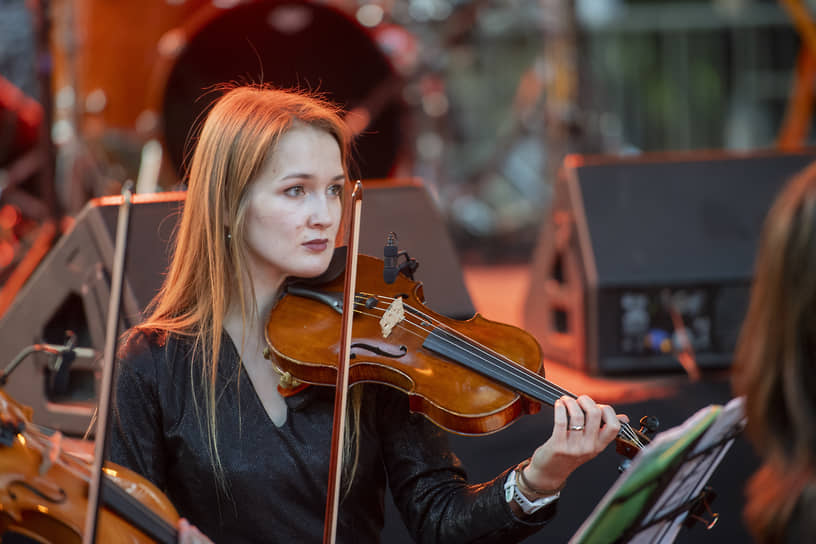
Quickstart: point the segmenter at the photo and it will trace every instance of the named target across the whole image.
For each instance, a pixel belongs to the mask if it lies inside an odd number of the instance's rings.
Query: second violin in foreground
[[[48,435],[31,422],[32,412],[12,399],[4,390],[0,388],[0,540],[17,538],[44,544],[80,544],[87,529],[84,525],[88,503],[88,491],[92,469],[87,462],[62,450],[60,434]],[[171,544],[177,541],[176,525],[179,515],[164,494],[148,481],[123,467],[108,462],[104,471],[102,508],[100,512],[97,541],[108,543],[146,544],[153,542]]]

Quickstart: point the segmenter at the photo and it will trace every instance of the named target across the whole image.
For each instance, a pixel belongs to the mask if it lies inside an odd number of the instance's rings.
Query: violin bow
[[[358,245],[362,204],[362,183],[358,180],[355,184],[350,200],[350,225],[346,259],[346,270],[343,295],[343,309],[341,329],[341,342],[337,365],[337,372],[328,489],[324,523],[323,544],[335,544],[338,516],[339,494],[343,463],[344,435],[348,394],[348,370],[350,355],[354,309],[354,301],[356,286]]]
[[[88,493],[88,505],[82,544],[93,544],[96,538],[103,465],[108,436],[108,416],[112,392],[114,357],[116,347],[123,282],[130,211],[132,206],[132,182],[128,181],[123,188],[122,194],[123,198],[118,214],[115,246],[112,269],[111,290],[107,319],[106,337],[103,358],[103,371],[100,386],[100,395],[97,410],[98,417],[96,430],[94,459]]]

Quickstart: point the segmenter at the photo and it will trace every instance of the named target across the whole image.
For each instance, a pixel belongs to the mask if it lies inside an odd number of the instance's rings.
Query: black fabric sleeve
[[[507,543],[520,541],[536,532],[556,514],[557,501],[543,508],[528,518],[522,519],[515,516],[505,499],[504,484],[511,469],[506,470],[494,479],[485,483],[469,485],[462,464],[449,447],[446,432],[427,420],[423,415],[409,413],[407,396],[399,392],[385,393],[378,403],[378,425],[389,484],[396,504],[410,533],[417,542],[450,544],[460,542]]]
[[[157,369],[159,364],[155,355],[162,353],[161,348],[152,345],[147,335],[141,332],[134,332],[120,351],[115,377],[113,414],[108,455],[109,460],[134,471],[146,478],[162,490],[166,490],[166,470],[167,462],[162,429],[161,403],[159,398]]]

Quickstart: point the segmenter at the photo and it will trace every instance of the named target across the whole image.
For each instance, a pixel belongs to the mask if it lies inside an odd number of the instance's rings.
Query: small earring
[[[231,238],[232,238],[230,233],[228,233],[230,232],[226,233],[226,238],[227,240],[231,240]]]

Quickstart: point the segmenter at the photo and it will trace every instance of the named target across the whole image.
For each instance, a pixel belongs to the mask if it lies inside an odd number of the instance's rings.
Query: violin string
[[[551,395],[576,397],[571,393],[556,385],[530,370],[515,363],[479,343],[452,329],[440,321],[412,307],[407,304],[408,313],[405,320],[400,323],[399,327],[407,332],[419,336],[418,334],[405,328],[402,323],[407,322],[428,334],[432,332],[421,323],[414,322],[411,318],[414,312],[425,320],[431,325],[436,324],[436,328],[457,339],[464,342],[464,346],[436,335],[440,339],[465,351],[470,355],[480,359],[486,365],[507,372],[519,381],[535,389],[542,389]],[[643,445],[634,429],[627,423],[621,422],[620,434],[642,449]],[[385,313],[379,306],[379,298],[395,300],[391,297],[380,296],[373,296],[377,301],[376,309]],[[354,305],[361,305],[369,309],[373,309],[361,302],[356,297]],[[466,349],[475,347],[475,351]],[[354,311],[364,313],[358,309]],[[498,363],[496,359],[503,362]]]
[[[460,346],[453,340],[449,340],[450,343],[458,346],[472,356],[482,359],[486,365],[491,365],[495,367],[501,367],[502,370],[511,374],[520,381],[534,386],[543,385],[549,386],[550,389],[556,390],[574,398],[576,397],[562,388],[548,381],[537,374],[524,367],[518,365],[512,361],[506,358],[495,354],[491,349],[479,349],[482,345],[463,335],[443,325],[442,331],[456,340],[464,340],[471,343],[465,343],[464,346],[475,347],[475,351],[469,350],[465,347]],[[633,430],[629,429],[628,424],[621,423],[621,433],[642,446]],[[501,361],[505,364],[494,361],[494,358]]]
[[[504,358],[509,364],[502,365],[501,369],[506,372],[512,372],[519,369],[524,373],[534,376],[534,385],[540,385],[542,381],[546,384],[552,384],[538,375],[533,373],[525,368],[517,366],[517,364]],[[623,437],[632,442],[639,448],[644,447],[636,433],[627,423],[621,421],[621,428],[619,432]],[[417,323],[411,318],[416,316],[409,314],[406,318],[398,327],[406,333],[411,334],[419,338],[424,338],[419,333],[410,330],[402,324],[405,323],[412,325],[427,334],[431,332],[424,326],[420,323]],[[360,310],[356,310],[356,312],[377,319],[377,315]],[[485,360],[489,364],[498,364],[492,362],[489,358]],[[478,351],[475,356],[485,358]],[[376,309],[383,313],[385,312],[377,305]],[[485,353],[490,354],[492,350],[484,349]],[[454,343],[443,338],[442,342]],[[521,379],[527,378],[527,375],[522,374]],[[478,344],[470,339],[466,339],[474,344]],[[552,386],[563,391],[560,387],[553,385]],[[441,324],[441,328],[448,328]],[[474,352],[469,352],[472,356]]]
[[[532,381],[532,385],[544,385],[548,388],[575,398],[573,394],[566,391],[538,375],[497,354],[488,348],[457,332],[451,333],[450,327],[432,317],[428,316],[412,307],[408,306],[409,312],[407,322],[413,325],[428,334],[432,333],[420,323],[418,324],[411,320],[411,312],[415,312],[432,324],[436,322],[437,328],[445,331],[452,336],[458,336],[465,341],[465,345],[471,345],[482,351],[484,355],[477,352],[467,352],[470,354],[483,359],[485,363],[501,368],[501,370],[515,374],[517,379],[528,382]],[[643,445],[634,429],[627,423],[621,422],[620,434],[642,449]],[[491,360],[492,356],[504,360],[505,364],[501,364]],[[419,335],[400,325],[401,329],[417,336]],[[382,310],[379,306],[379,299],[375,297],[378,301],[377,310]],[[442,340],[454,345],[454,342],[443,339]],[[381,297],[387,299],[392,297]]]
[[[470,356],[478,360],[487,367],[495,368],[505,372],[514,379],[517,383],[528,386],[532,389],[542,391],[550,395],[551,404],[560,397],[569,396],[575,399],[575,396],[532,371],[508,359],[483,348],[475,343],[469,345],[466,340],[448,330],[441,328],[435,331],[436,336],[449,344],[457,347]]]
[[[464,348],[450,340],[442,338],[439,339],[452,345],[456,345],[470,355],[479,358],[488,365],[511,374],[519,381],[533,388],[543,388],[545,392],[555,396],[569,396],[575,398],[575,395],[561,388],[537,374],[523,367],[477,342],[453,330],[442,322],[415,309],[408,305],[409,313],[408,322],[428,334],[432,332],[423,326],[412,321],[410,312],[414,312],[433,324],[435,323],[438,329],[459,340],[464,341]],[[475,348],[475,351],[466,349],[465,347]],[[381,297],[387,299],[391,297]]]
[[[509,363],[501,366],[501,370],[512,372],[519,369],[523,372],[534,376],[534,385],[540,385],[542,381],[547,385],[552,385],[552,387],[562,391],[564,390],[530,371],[504,358]],[[418,333],[408,329],[401,323],[407,323],[417,328],[427,334],[432,333],[425,326],[412,320],[413,315],[409,313],[405,320],[403,320],[397,327],[406,333],[411,334],[419,338],[424,338]],[[621,422],[621,428],[619,432],[623,437],[632,442],[639,448],[644,447],[634,430],[626,422]],[[355,312],[376,319],[381,316],[360,310],[355,310]],[[376,309],[383,315],[386,311],[378,306],[372,308],[357,301],[357,306],[362,305],[369,309]],[[488,358],[485,360],[488,364],[499,365]],[[493,351],[486,348],[483,351],[489,355]],[[442,341],[453,344],[453,342],[443,338]],[[467,338],[465,339],[474,344],[479,344]],[[447,328],[444,324],[440,323],[440,328]],[[477,352],[475,356],[485,358]],[[522,374],[521,379],[529,377]],[[575,396],[566,391],[569,396]],[[472,356],[474,352],[469,352]]]
[[[532,381],[524,375],[519,373],[518,368],[508,364],[504,365],[498,364],[481,354],[474,355],[480,359],[484,365],[492,367],[501,371],[505,374],[514,375],[517,381],[524,381],[527,386],[531,388],[539,388],[542,384],[541,377],[536,375],[537,381]],[[445,338],[437,336],[443,343],[455,346],[464,351],[468,351],[461,346]],[[421,325],[409,319],[408,323],[416,327],[426,333],[431,333]],[[399,328],[422,339],[423,336],[408,330],[403,324],[399,324]],[[558,397],[551,391],[545,391],[554,397]],[[473,352],[467,352],[473,357]],[[524,372],[526,369],[520,371]]]
[[[32,423],[28,430],[24,431],[23,435],[33,448],[37,450],[45,458],[54,446],[52,442],[43,434],[37,430],[38,425]],[[81,470],[86,468],[83,464],[74,462],[72,457],[67,457],[61,454],[66,454],[69,452],[61,451],[56,457],[57,461],[62,467],[81,480],[88,481],[90,476],[87,471]]]
[[[540,390],[552,397],[569,396],[576,399],[576,396],[526,368],[521,366],[470,338],[460,334],[438,320],[419,311],[407,305],[410,316],[413,311],[431,324],[435,324],[438,329],[463,342],[464,346],[457,344],[451,340],[439,338],[449,344],[457,346],[472,356],[478,358],[486,365],[509,374],[519,382],[531,388]],[[432,332],[420,324],[413,322],[409,318],[409,322],[427,334]],[[391,297],[381,297],[386,300]]]

